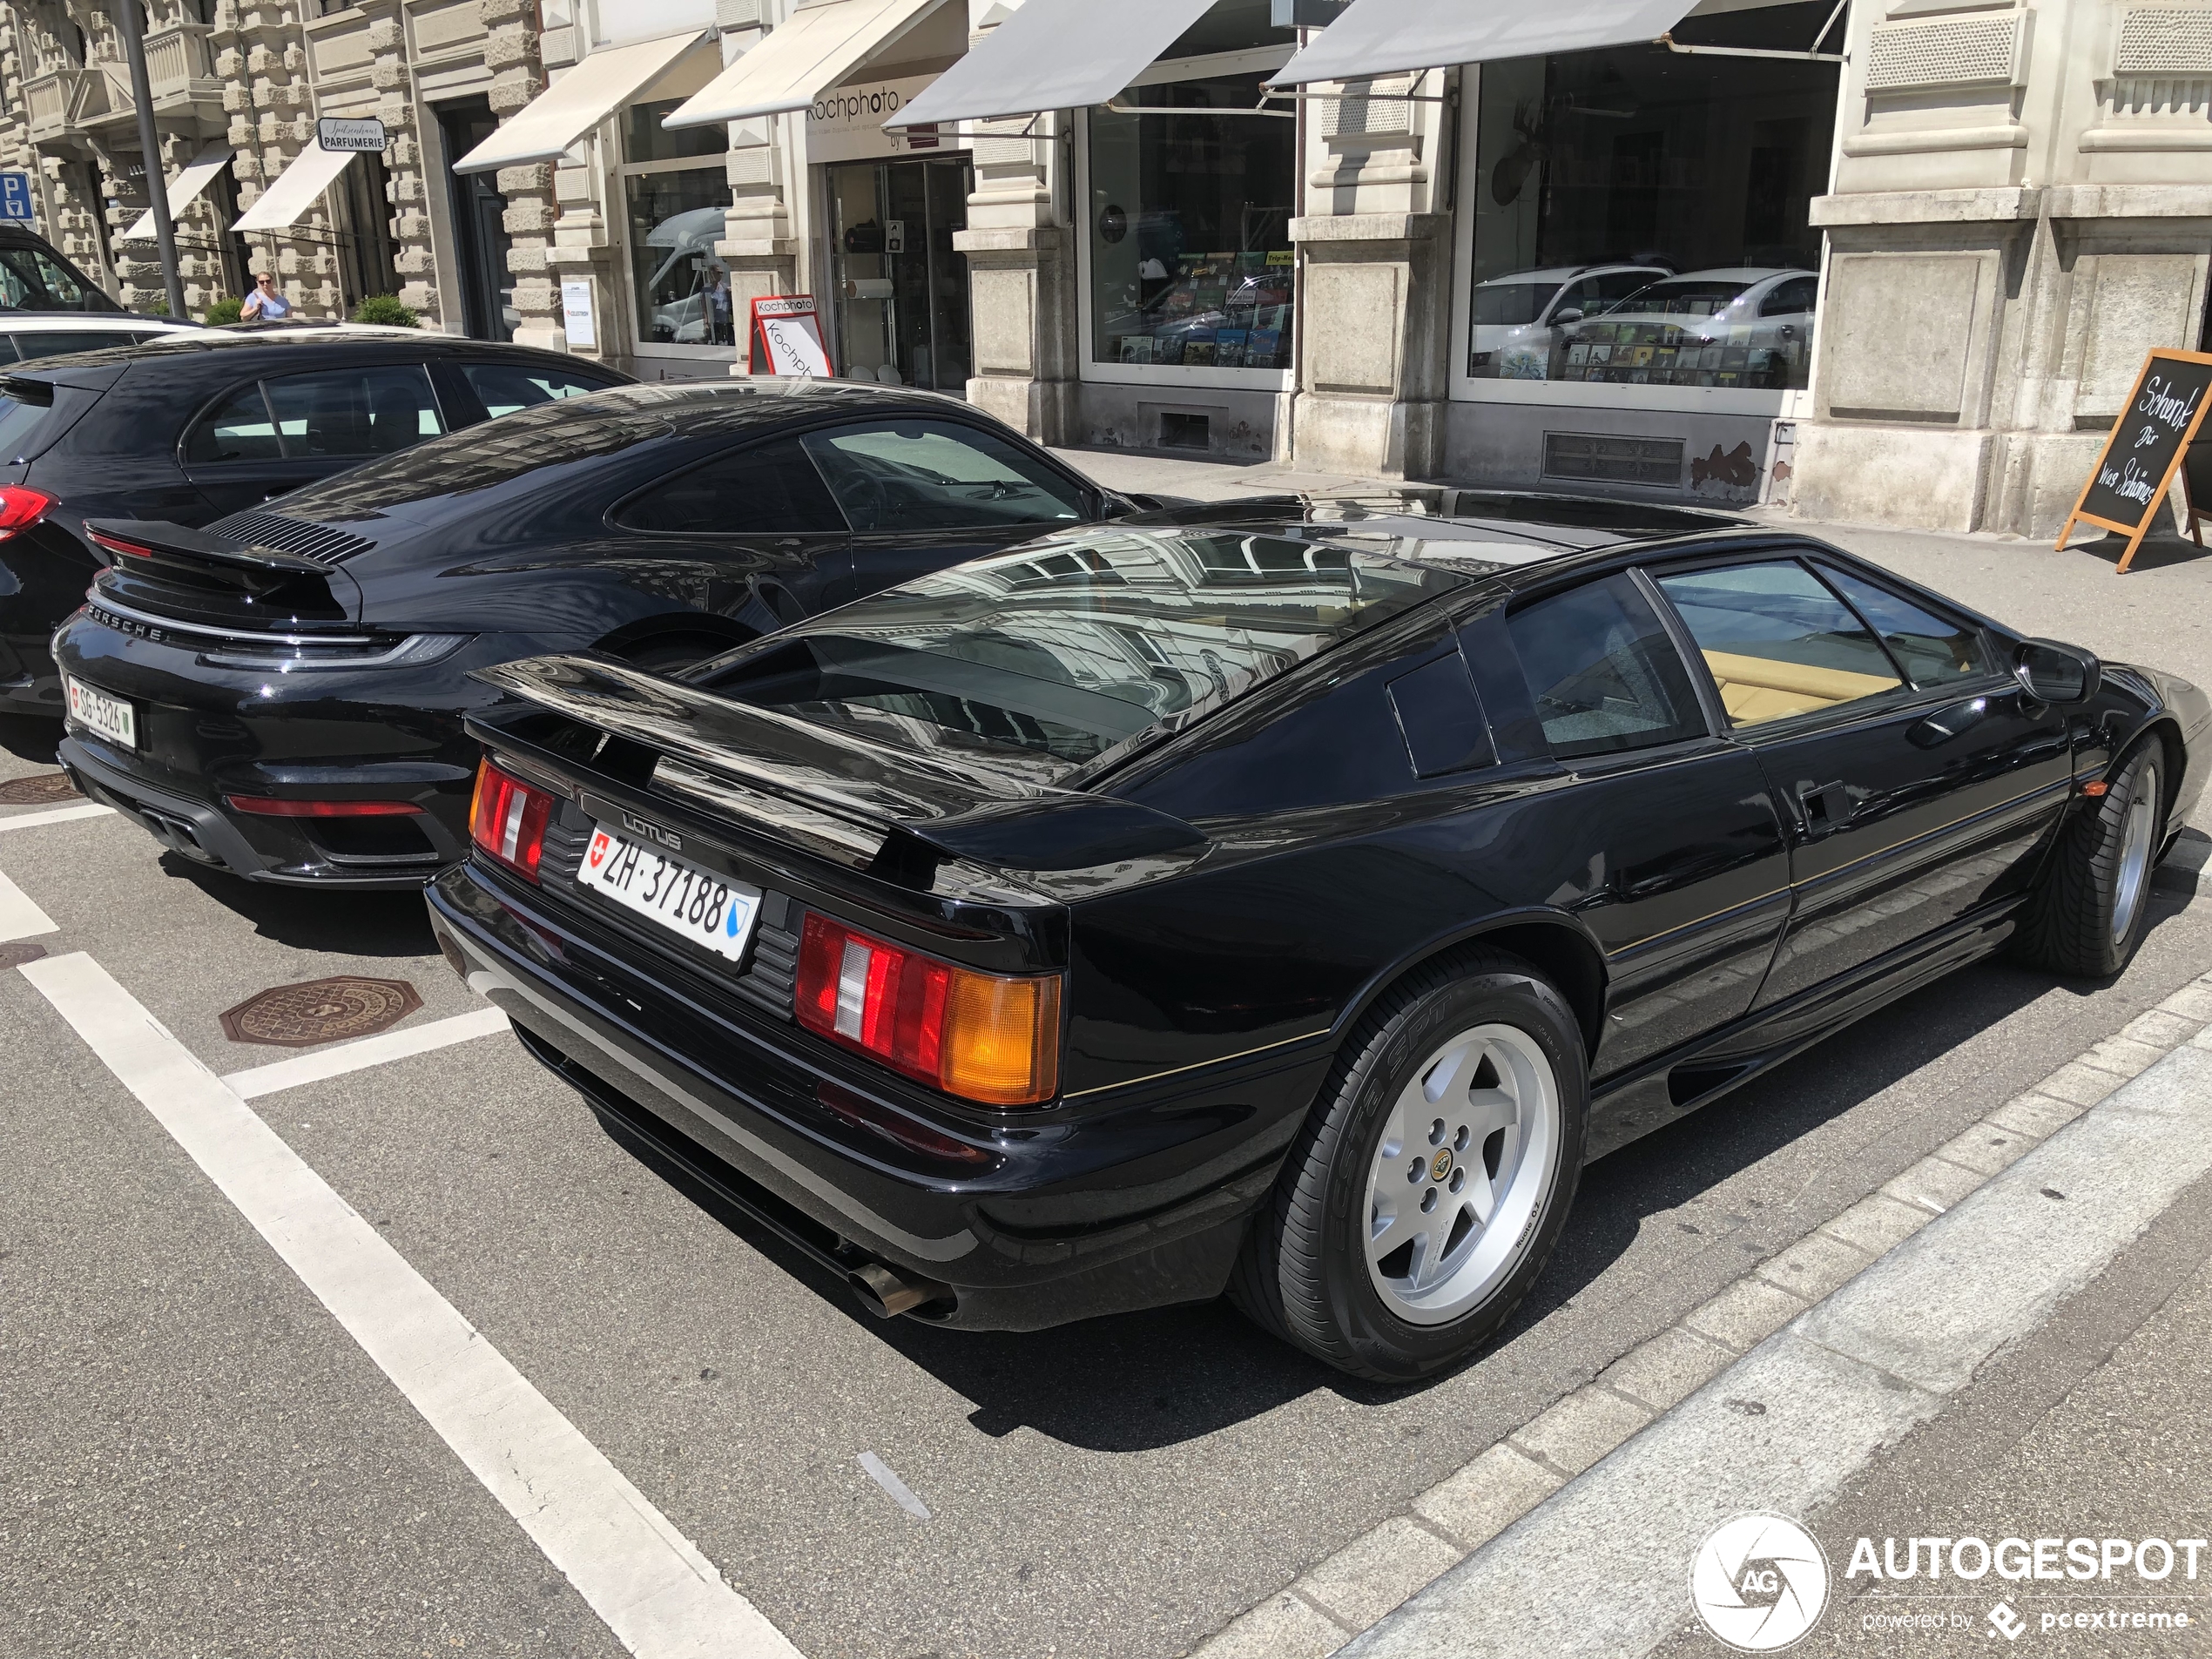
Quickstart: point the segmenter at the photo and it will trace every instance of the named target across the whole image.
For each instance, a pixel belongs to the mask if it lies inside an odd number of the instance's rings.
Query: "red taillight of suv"
[[[470,809],[470,833],[475,844],[494,858],[535,881],[537,878],[544,833],[555,803],[555,797],[521,780],[487,759],[480,765]]]
[[[1018,1107],[1049,1100],[1057,1091],[1060,976],[1006,977],[969,970],[850,929],[811,912],[804,922],[796,994],[796,1015],[802,1025],[947,1093],[986,1104]]]
[[[43,492],[20,484],[0,484],[0,540],[3,540],[36,524],[55,503],[57,499]]]

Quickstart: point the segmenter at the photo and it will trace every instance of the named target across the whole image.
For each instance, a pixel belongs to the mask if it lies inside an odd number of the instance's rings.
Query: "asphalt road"
[[[1222,1305],[1193,1306],[1025,1336],[965,1335],[867,1318],[825,1275],[626,1150],[503,1033],[253,1098],[259,1115],[811,1659],[1179,1655],[1742,1273],[2212,965],[2212,909],[2166,894],[2139,961],[2114,985],[2063,985],[1999,964],[1978,968],[1895,1006],[1759,1082],[1590,1169],[1564,1246],[1506,1337],[1459,1373],[1412,1391],[1357,1386],[1270,1342]],[[608,1629],[230,1201],[19,971],[0,971],[0,1126],[13,1153],[0,1170],[0,1651],[17,1656],[618,1654]],[[263,892],[192,868],[113,815],[8,829],[25,808],[0,808],[0,870],[57,926],[33,941],[51,957],[84,951],[217,1074],[299,1053],[233,1042],[219,1016],[262,989],[341,974],[408,981],[423,999],[404,1031],[481,1007],[434,951],[417,899]],[[51,771],[51,727],[0,727],[0,779]],[[873,1452],[929,1513],[911,1514],[862,1467]]]

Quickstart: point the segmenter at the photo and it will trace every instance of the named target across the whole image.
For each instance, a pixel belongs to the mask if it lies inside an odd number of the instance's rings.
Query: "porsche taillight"
[[[949,1094],[988,1105],[1017,1106],[1046,1102],[1057,1092],[1061,976],[1001,976],[965,968],[853,930],[810,912],[803,927],[796,996],[796,1014],[802,1026]]]
[[[480,765],[470,810],[470,834],[475,844],[487,853],[533,880],[537,879],[544,833],[555,803],[551,794],[530,786],[487,759]]]

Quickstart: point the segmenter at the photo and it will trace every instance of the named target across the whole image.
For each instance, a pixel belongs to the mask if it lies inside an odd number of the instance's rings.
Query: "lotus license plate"
[[[135,708],[128,700],[98,690],[71,678],[64,677],[67,705],[71,719],[93,732],[129,749],[137,749]]]
[[[633,842],[603,827],[596,827],[577,873],[580,883],[647,917],[671,932],[734,962],[743,958],[759,909],[760,890],[675,858],[654,847]]]

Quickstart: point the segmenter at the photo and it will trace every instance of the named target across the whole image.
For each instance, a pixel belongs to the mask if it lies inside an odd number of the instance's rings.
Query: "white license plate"
[[[127,748],[137,749],[135,710],[128,700],[97,690],[71,678],[64,677],[69,718],[89,730]]]
[[[671,857],[651,846],[632,842],[602,827],[596,827],[578,871],[579,882],[650,918],[678,935],[736,962],[742,958],[759,909],[760,890]]]

